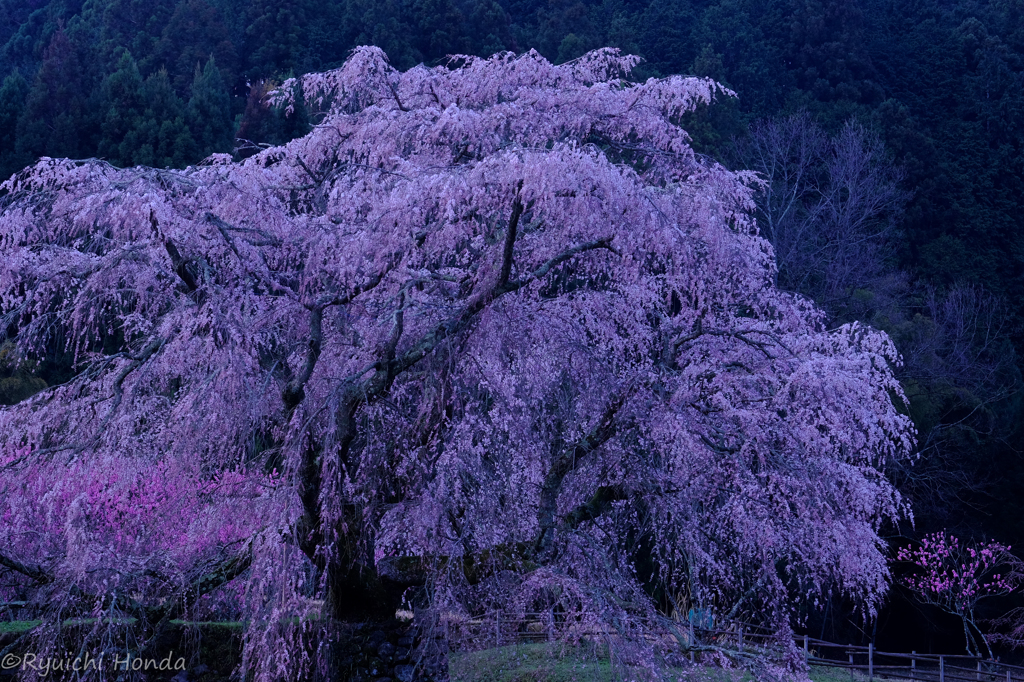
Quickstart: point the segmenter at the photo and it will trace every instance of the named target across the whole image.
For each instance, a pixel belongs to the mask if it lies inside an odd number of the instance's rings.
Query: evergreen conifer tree
[[[126,48],[119,58],[116,70],[105,78],[102,85],[103,110],[101,126],[101,136],[98,147],[99,155],[108,159],[111,163],[121,166],[132,165],[133,156],[138,152],[138,134],[135,130],[141,126],[145,103],[144,83],[135,60]],[[145,158],[151,156],[143,151],[141,156]]]
[[[230,99],[220,72],[216,66],[215,59],[211,56],[202,69],[197,65],[187,109],[186,119],[198,149],[198,157],[201,158],[215,152],[231,152],[234,139],[234,121],[231,115]]]
[[[89,155],[94,132],[92,114],[86,102],[90,89],[83,62],[74,44],[63,30],[58,30],[50,41],[18,122],[16,133],[16,151],[27,156],[41,156],[79,158]]]
[[[133,165],[148,165],[162,167],[183,167],[198,158],[197,147],[185,120],[185,106],[173,90],[168,73],[164,68],[146,79],[143,89],[146,107],[136,126],[126,139],[126,146],[130,146]]]
[[[5,178],[18,169],[31,161],[31,157],[23,154],[18,154],[16,150],[16,128],[17,122],[24,108],[25,100],[29,90],[28,83],[19,71],[15,70],[4,79],[0,91],[0,177]]]

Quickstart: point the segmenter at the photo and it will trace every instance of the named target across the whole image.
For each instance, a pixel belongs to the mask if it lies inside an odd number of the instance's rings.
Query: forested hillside
[[[734,168],[758,169],[769,181],[759,203],[758,222],[779,253],[779,285],[814,298],[836,324],[859,319],[890,333],[906,362],[898,372],[918,434],[919,459],[912,465],[893,463],[887,473],[914,504],[917,526],[891,530],[913,536],[943,528],[1019,546],[1024,540],[1021,373],[1024,355],[1024,0],[603,0],[86,0],[0,0],[0,174],[5,178],[41,157],[102,158],[116,166],[187,167],[218,151],[244,156],[304,134],[320,119],[315,108],[266,108],[266,95],[292,76],[339,66],[356,45],[377,44],[400,70],[422,62],[435,65],[454,53],[480,55],[534,49],[559,64],[606,45],[644,57],[634,78],[681,73],[712,77],[738,94],[684,115],[695,149]],[[10,404],[68,377],[68,364],[56,345],[42,365],[26,364],[0,349],[0,402]]]
[[[502,50],[535,49],[558,64],[606,44],[645,57],[640,76],[682,73],[714,77],[738,93],[738,100],[692,130],[703,150],[719,158],[752,120],[807,109],[832,132],[852,116],[876,131],[907,174],[904,186],[913,192],[905,215],[900,264],[939,286],[967,278],[1012,301],[1024,294],[1021,197],[1024,193],[1021,120],[1024,115],[1024,6],[1019,2],[922,2],[775,0],[768,2],[681,0],[587,2],[516,0],[329,1],[186,0],[59,2],[4,0],[0,8],[0,71],[5,75],[0,98],[0,174],[7,175],[39,156],[100,156],[117,165],[145,164],[182,167],[216,151],[231,151],[239,127],[255,142],[279,141],[305,130],[301,123],[262,120],[247,101],[289,76],[339,65],[356,44],[381,46],[398,69],[437,61],[452,53],[487,55]]]

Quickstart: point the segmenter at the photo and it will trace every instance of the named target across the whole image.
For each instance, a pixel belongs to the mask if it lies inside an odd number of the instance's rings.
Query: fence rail
[[[843,645],[805,636],[796,638],[802,644],[808,664],[842,668],[866,673],[869,679],[876,677],[915,680],[926,682],[1024,682],[1024,667],[965,655],[929,654],[878,651],[873,646]]]

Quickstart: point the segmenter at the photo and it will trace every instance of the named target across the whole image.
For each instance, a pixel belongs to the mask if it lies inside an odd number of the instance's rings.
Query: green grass
[[[515,645],[462,654],[451,654],[449,658],[450,676],[452,682],[473,682],[486,680],[496,682],[609,682],[623,678],[618,675],[609,661],[590,656],[580,649],[544,643]]]
[[[170,621],[172,625],[193,627],[212,628],[219,628],[231,630],[243,630],[246,624],[241,621],[188,621],[175,619]],[[292,619],[295,623],[298,619]]]
[[[812,665],[810,669],[810,679],[814,682],[852,682],[867,682],[868,678],[866,674],[860,671],[854,671],[852,679],[850,670],[831,667],[829,666],[816,666]],[[878,681],[890,679],[875,674],[874,680]]]
[[[546,644],[521,644],[468,653],[451,653],[449,659],[451,682],[620,682],[626,680],[646,680],[647,676],[644,670],[612,666],[606,655],[601,656],[585,648]],[[750,671],[697,665],[683,670],[670,671],[661,679],[673,682],[750,682],[754,679]],[[851,682],[851,671],[823,666],[812,666],[809,675],[811,682]],[[856,671],[852,682],[867,682],[867,676]]]
[[[43,621],[0,621],[0,635],[7,634],[20,634],[28,631],[40,624]]]
[[[453,653],[448,656],[451,682],[620,682],[624,680],[645,680],[650,678],[645,670],[633,667],[617,666],[611,663],[606,652],[600,653],[589,648],[544,643],[514,645],[468,653]],[[685,670],[670,671],[660,679],[668,682],[750,682],[753,678],[748,672],[699,666]]]
[[[171,625],[182,626],[209,628],[219,628],[231,630],[242,630],[245,624],[238,621],[227,621],[223,622],[207,621],[202,622],[179,620],[170,620]],[[36,620],[32,621],[0,621],[0,634],[21,634],[41,624],[43,621]],[[68,626],[92,624],[96,622],[95,617],[85,619],[68,619],[62,624]],[[120,619],[119,622],[130,623],[135,622],[135,619]]]

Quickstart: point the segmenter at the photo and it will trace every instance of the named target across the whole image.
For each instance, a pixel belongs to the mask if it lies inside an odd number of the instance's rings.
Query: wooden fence
[[[916,680],[920,682],[1024,682],[1024,667],[965,655],[906,653],[879,651],[873,646],[834,643],[804,635],[797,635],[795,642],[809,665],[848,669],[852,677]],[[563,640],[567,638],[592,641],[618,637],[619,633],[611,628],[587,629],[563,619],[551,611],[513,615],[506,612],[493,611],[472,617],[440,619],[439,624],[455,648],[478,649],[514,644]],[[647,638],[671,642],[685,652],[715,649],[743,656],[761,656],[781,660],[783,652],[776,632],[759,625],[734,621],[708,627],[685,620],[661,619],[644,627]]]
[[[870,679],[879,678],[917,680],[924,682],[1024,682],[1024,667],[1003,663],[998,661],[963,655],[904,653],[878,651],[872,644],[865,646],[836,644],[803,635],[796,639],[802,645],[808,664],[844,668],[860,672]]]

